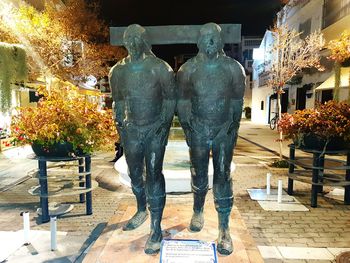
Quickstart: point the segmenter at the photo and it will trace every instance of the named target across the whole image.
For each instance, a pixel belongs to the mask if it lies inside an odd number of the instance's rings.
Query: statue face
[[[128,52],[131,57],[135,57],[137,58],[141,56],[144,52],[144,43],[140,34],[126,34],[128,35],[124,36],[124,45],[128,51]]]
[[[220,38],[215,34],[205,34],[207,35],[203,36],[202,43],[204,53],[209,57],[211,57],[216,54],[217,54],[220,49]]]
[[[219,51],[223,48],[222,43],[220,32],[219,30],[220,30],[217,25],[213,23],[210,23],[203,26],[200,32],[200,35],[198,43],[198,47],[201,53],[206,54],[207,57],[211,58],[217,55]]]

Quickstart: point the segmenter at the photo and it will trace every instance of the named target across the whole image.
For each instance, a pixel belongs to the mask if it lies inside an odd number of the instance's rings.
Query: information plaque
[[[173,239],[171,240],[163,240],[161,246],[160,263],[207,263],[217,263],[216,247],[214,242],[208,242],[197,240],[187,240]]]

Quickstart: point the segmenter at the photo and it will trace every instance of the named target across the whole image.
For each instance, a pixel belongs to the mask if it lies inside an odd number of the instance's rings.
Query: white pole
[[[53,251],[57,250],[57,218],[55,217],[50,217],[50,223],[51,239],[51,250]]]
[[[29,245],[30,243],[30,222],[29,213],[27,210],[26,212],[22,212],[21,214],[23,217],[23,225],[24,245]]]
[[[272,177],[271,173],[267,173],[266,180],[266,194],[269,195],[271,194],[271,175]]]
[[[277,198],[278,202],[278,203],[282,203],[282,180],[280,180],[282,179],[278,180],[278,200]]]

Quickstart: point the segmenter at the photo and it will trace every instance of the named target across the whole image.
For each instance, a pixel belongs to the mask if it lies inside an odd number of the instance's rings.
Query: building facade
[[[273,43],[273,33],[270,31],[266,31],[264,36],[259,47],[253,50],[253,59],[254,61],[252,67],[252,84],[253,82],[252,91],[252,122],[257,123],[268,123],[270,116],[270,112],[271,104],[270,97],[273,96],[273,92],[271,88],[267,85],[269,77],[270,64],[272,59],[272,55],[271,50]]]
[[[246,72],[246,87],[244,97],[244,108],[248,107],[252,109],[252,98],[253,78],[253,74],[252,76],[253,68],[253,50],[259,47],[261,43],[262,39],[262,37],[254,36],[242,36],[242,39],[240,47],[240,56],[239,60],[242,64]]]
[[[341,33],[345,30],[350,30],[350,0],[291,0],[277,15],[277,26],[286,26],[301,33],[299,37],[304,38],[314,31],[320,30],[323,34],[327,44],[330,40],[339,38]],[[326,58],[330,55],[329,50],[325,49],[321,51],[321,63],[325,67],[325,71],[320,72],[316,70],[305,70],[296,77],[285,87],[281,102],[282,112],[287,112],[291,113],[297,110],[301,110],[307,108],[313,108],[317,102],[323,103],[333,98],[334,79],[333,62]],[[259,49],[255,50],[255,57],[253,67],[253,81],[254,81],[252,93],[252,121],[267,124],[277,110],[276,107],[276,95],[274,95],[272,89],[264,85],[264,79],[269,79],[268,66],[266,62],[269,58],[271,51],[267,48],[272,46],[273,42],[273,38],[268,30]],[[340,93],[340,100],[347,100],[348,92],[349,81],[344,81],[343,88]],[[342,69],[343,74],[346,74],[346,70]]]

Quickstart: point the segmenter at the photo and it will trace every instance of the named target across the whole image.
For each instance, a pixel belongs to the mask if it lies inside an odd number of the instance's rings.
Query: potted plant
[[[245,116],[247,119],[251,119],[251,109],[248,105],[247,107],[244,107]]]
[[[117,139],[117,134],[114,123],[111,110],[98,110],[98,104],[87,100],[84,95],[80,94],[77,88],[65,86],[53,87],[48,90],[44,87],[38,88],[38,93],[43,96],[39,101],[37,107],[24,107],[18,108],[18,114],[13,117],[11,128],[12,136],[14,136],[14,143],[21,145],[31,143],[34,152],[40,156],[71,156],[85,154],[89,154],[104,147],[109,147],[113,148],[114,143]]]
[[[349,148],[350,142],[350,105],[344,102],[328,101],[326,104],[320,105],[314,109],[297,110],[292,114],[283,114],[279,122],[278,127],[285,136],[286,139],[292,139],[295,145],[299,148],[321,150],[338,150],[346,148]]]

